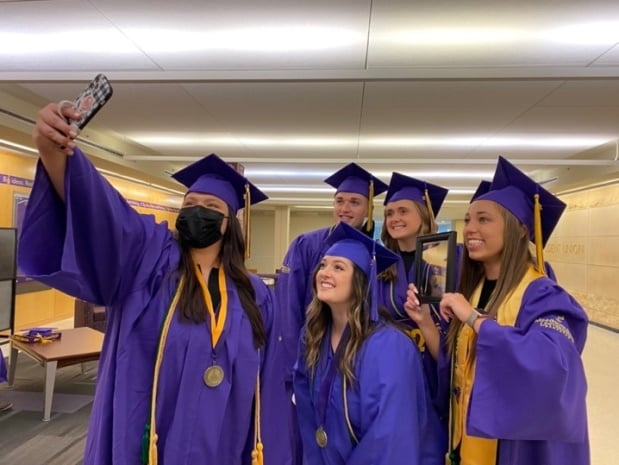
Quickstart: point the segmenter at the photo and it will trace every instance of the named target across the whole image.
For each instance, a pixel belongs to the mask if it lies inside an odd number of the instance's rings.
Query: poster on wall
[[[25,214],[26,208],[28,202],[29,196],[28,194],[20,193],[15,192],[13,196],[13,227],[17,228],[18,234],[22,225]],[[31,279],[25,276],[18,266],[17,270],[16,279],[18,283],[21,282],[31,281]]]

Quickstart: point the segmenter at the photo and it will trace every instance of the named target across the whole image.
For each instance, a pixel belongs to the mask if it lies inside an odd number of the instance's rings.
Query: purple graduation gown
[[[0,383],[7,381],[7,374],[6,363],[4,358],[2,354],[0,352]]]
[[[467,418],[466,427],[469,435],[498,439],[498,465],[588,465],[590,461],[585,398],[587,386],[581,355],[586,339],[588,319],[582,307],[564,290],[550,278],[543,277],[532,282],[526,289],[514,327],[500,325],[492,319],[483,323],[478,336],[476,348],[476,369]],[[443,366],[442,373],[448,376],[449,369],[443,368],[451,362],[444,357],[439,364]]]
[[[316,267],[329,246],[325,241],[334,227],[327,227],[299,235],[290,245],[283,261],[283,265],[275,285],[275,290],[283,327],[283,334],[288,361],[288,365],[291,371],[296,359],[299,337],[305,322],[305,316],[306,310],[313,297],[313,288],[312,277]]]
[[[56,194],[43,167],[39,163],[19,242],[19,264],[26,274],[62,291],[88,301],[108,306],[108,324],[100,360],[96,393],[90,421],[84,465],[136,465],[141,463],[142,438],[149,414],[156,349],[163,319],[177,286],[180,249],[165,223],[156,224],[152,216],[139,215],[97,171],[80,151],[76,150],[74,156],[69,157],[65,177],[65,204]],[[266,465],[290,464],[291,446],[286,419],[279,415],[280,406],[288,403],[283,386],[282,359],[278,342],[280,333],[272,314],[274,305],[270,291],[256,276],[251,277],[267,332],[267,345],[262,355],[254,348],[250,323],[242,309],[234,284],[227,279],[229,301],[228,316],[221,338],[215,349],[217,363],[226,371],[223,383],[215,388],[205,387],[202,373],[213,362],[209,322],[201,324],[180,322],[178,315],[173,316],[162,365],[157,403],[158,463],[175,465],[200,463],[249,464],[253,432],[253,400],[258,369],[261,377],[262,433]]]
[[[378,304],[388,310],[397,322],[409,331],[419,331],[417,324],[410,318],[404,309],[404,304],[407,298],[406,294],[409,283],[417,284],[415,265],[406,273],[403,260],[401,256],[396,264],[396,281],[388,281],[378,278]],[[436,411],[446,423],[448,411],[444,404],[436,400],[438,388],[437,365],[430,352],[425,345],[425,340],[416,340],[420,351],[425,374]],[[435,324],[442,334],[446,331],[447,323],[441,318],[436,305],[431,305],[431,315]],[[430,268],[426,267],[427,273],[430,273]]]
[[[349,434],[345,417],[341,375],[337,372],[329,391],[327,407],[323,426],[328,436],[328,442],[325,448],[319,447],[314,435],[321,422],[318,410],[321,384],[333,359],[329,338],[324,341],[314,381],[305,364],[303,340],[300,342],[299,357],[295,366],[294,387],[298,416],[302,439],[305,463],[313,465],[389,465],[409,463],[419,465],[443,465],[445,446],[437,432],[443,429],[431,406],[418,350],[405,334],[391,326],[380,325],[363,343],[357,355],[354,372],[357,381],[353,387],[347,386],[348,414],[357,442]]]

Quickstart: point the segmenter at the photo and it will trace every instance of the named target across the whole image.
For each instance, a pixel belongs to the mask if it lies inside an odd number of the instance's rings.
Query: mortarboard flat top
[[[479,184],[476,190],[471,198],[470,203],[472,202],[482,195],[486,193],[490,190],[491,183],[490,181],[482,180]]]
[[[398,255],[389,250],[358,230],[342,222],[340,222],[333,230],[326,240],[327,244],[330,246],[324,255],[344,257],[349,259],[359,267],[368,277],[371,281],[371,267],[372,257],[376,256],[376,273],[380,273],[390,266],[398,261]]]
[[[355,193],[362,195],[369,199],[369,187],[370,181],[373,181],[373,195],[376,196],[386,191],[388,186],[378,178],[374,176],[360,166],[354,163],[350,163],[340,169],[324,180],[324,182],[336,188],[336,193],[342,192]]]
[[[566,204],[526,175],[503,157],[499,157],[494,177],[488,192],[480,196],[475,200],[491,200],[501,205],[512,213],[523,224],[528,228],[530,240],[534,241],[534,195],[539,193],[539,202],[541,206],[541,214],[542,246],[544,246],[557,224],[565,208]]]
[[[426,205],[425,196],[425,191],[427,189],[434,216],[437,215],[448,193],[448,189],[414,178],[395,172],[393,172],[389,185],[384,204],[401,200],[409,200],[419,202]]]
[[[174,173],[172,177],[187,187],[189,192],[195,192],[214,195],[225,201],[235,213],[241,208],[245,207],[245,194],[246,186],[249,186],[250,196],[250,204],[255,204],[268,198],[265,194],[223,160],[215,154],[211,154]]]

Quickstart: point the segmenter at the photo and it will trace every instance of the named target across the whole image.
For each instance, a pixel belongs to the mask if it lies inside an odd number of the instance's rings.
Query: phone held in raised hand
[[[73,102],[67,101],[60,102],[60,106],[72,104],[81,115],[81,118],[70,123],[79,131],[83,129],[86,125],[98,112],[113,95],[113,89],[108,79],[102,74],[98,74],[88,85]]]

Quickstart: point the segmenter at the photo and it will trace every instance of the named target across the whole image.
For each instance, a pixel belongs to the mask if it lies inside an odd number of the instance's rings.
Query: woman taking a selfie
[[[99,365],[97,389],[89,426],[84,465],[193,464],[200,463],[249,464],[253,452],[258,464],[264,452],[265,464],[290,464],[292,443],[281,411],[290,403],[283,390],[283,373],[279,356],[279,335],[271,293],[257,276],[249,274],[244,263],[246,246],[236,212],[267,197],[216,155],[210,155],[175,173],[173,177],[188,188],[176,222],[176,234],[150,216],[138,214],[100,174],[71,140],[77,135],[64,118],[76,120],[81,116],[69,106],[49,105],[39,112],[33,136],[41,155],[20,238],[19,263],[26,274],[66,293],[107,307],[107,328]],[[261,421],[261,412],[268,411],[269,422]]]

